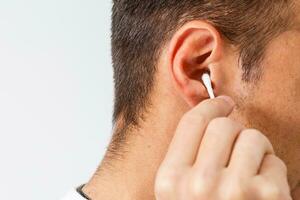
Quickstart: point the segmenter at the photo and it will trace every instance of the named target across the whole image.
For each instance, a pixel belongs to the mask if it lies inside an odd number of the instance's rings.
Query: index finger
[[[205,131],[208,124],[212,119],[220,117],[225,117],[229,115],[232,111],[235,104],[231,98],[226,96],[220,96],[214,99],[204,100],[194,108],[186,113],[180,121],[175,132],[175,134],[171,142],[163,163],[169,165],[174,166],[191,165],[194,163],[198,150],[200,144]]]

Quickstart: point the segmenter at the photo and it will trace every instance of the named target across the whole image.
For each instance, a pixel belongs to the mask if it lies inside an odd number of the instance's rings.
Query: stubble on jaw
[[[292,98],[296,100],[296,102],[298,102],[299,104],[300,100],[300,77],[296,78],[294,86],[295,88],[293,91]]]
[[[267,136],[271,142],[274,148],[275,152],[278,157],[284,161],[288,168],[288,177],[291,188],[292,189],[299,187],[299,182],[300,173],[299,169],[300,159],[300,147],[299,132],[297,133],[295,132],[300,130],[300,123],[296,121],[297,119],[292,116],[287,115],[283,116],[280,112],[282,112],[275,106],[279,104],[274,103],[272,106],[272,99],[268,100],[268,102],[261,102],[257,101],[257,95],[259,95],[258,91],[259,87],[245,86],[243,88],[243,92],[235,94],[234,98],[237,105],[230,118],[243,124],[245,128],[253,128],[257,129]],[[294,93],[293,98],[295,100],[299,94]],[[266,107],[266,103],[271,105]],[[294,92],[296,90],[291,90]]]

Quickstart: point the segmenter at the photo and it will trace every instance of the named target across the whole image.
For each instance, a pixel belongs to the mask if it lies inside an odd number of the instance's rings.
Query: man
[[[112,51],[115,86],[115,105],[113,119],[114,124],[113,137],[100,166],[90,180],[79,191],[85,198],[73,192],[74,198],[105,199],[141,199],[146,200],[189,199],[260,199],[273,200],[300,199],[299,189],[300,169],[300,82],[300,0],[114,0],[112,19]],[[201,78],[203,72],[210,72],[215,95],[220,97],[210,100]]]

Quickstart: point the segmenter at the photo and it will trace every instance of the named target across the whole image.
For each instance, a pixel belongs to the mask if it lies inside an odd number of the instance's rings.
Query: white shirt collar
[[[60,200],[87,200],[79,194],[76,190],[75,188],[73,189],[72,189]]]

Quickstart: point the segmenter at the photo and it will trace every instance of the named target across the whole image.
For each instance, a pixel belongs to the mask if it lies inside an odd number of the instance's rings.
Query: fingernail
[[[227,102],[233,107],[235,106],[235,103],[231,97],[227,96],[219,96],[216,98],[219,98],[225,100]]]

